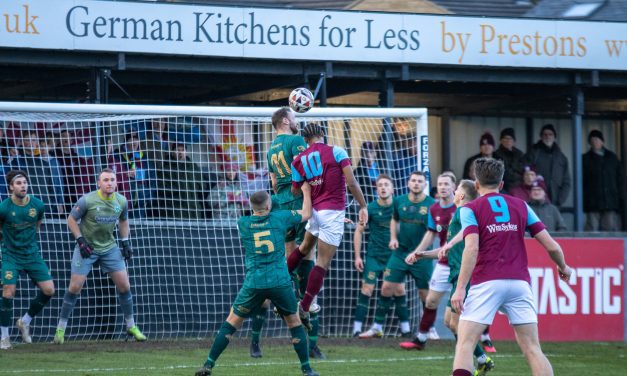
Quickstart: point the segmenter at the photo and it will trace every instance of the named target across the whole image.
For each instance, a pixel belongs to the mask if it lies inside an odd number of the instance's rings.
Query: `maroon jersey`
[[[524,201],[511,196],[494,193],[490,193],[475,200],[462,207],[460,211],[463,235],[479,234],[479,250],[476,265],[471,276],[471,285],[475,285],[486,281],[504,279],[516,279],[530,282],[526,249],[524,243],[524,233],[528,229],[533,237],[546,228],[533,211]]]
[[[439,201],[429,208],[428,223],[428,228],[429,230],[437,233],[440,241],[440,246],[442,246],[446,243],[447,237],[448,226],[456,210],[456,205],[452,202],[449,206],[443,207]],[[448,266],[448,258],[444,258],[438,261],[441,264]]]
[[[351,164],[347,154],[344,149],[334,146],[330,146],[323,143],[314,143],[296,157],[292,163],[292,185],[299,188],[306,180],[311,187],[312,205],[314,210],[345,210],[346,202],[346,182],[342,169]]]

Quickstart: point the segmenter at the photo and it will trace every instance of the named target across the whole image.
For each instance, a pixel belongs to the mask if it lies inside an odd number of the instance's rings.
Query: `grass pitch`
[[[129,375],[193,375],[195,371],[205,360],[211,341],[178,340],[174,341],[151,341],[144,343],[129,343],[118,341],[90,342],[70,342],[60,347],[50,344],[16,345],[13,350],[0,352],[0,376],[11,375],[66,375],[70,376]],[[380,375],[390,376],[413,375],[450,375],[454,344],[450,341],[430,341],[425,352],[399,350],[397,339],[368,340],[322,338],[319,344],[329,359],[322,361],[312,360],[313,368],[323,375]],[[627,345],[622,343],[594,342],[590,343],[544,343],[543,348],[553,365],[556,375],[627,375]],[[251,359],[248,353],[248,340],[235,338],[219,360],[213,375],[246,375],[265,376],[300,375],[296,355],[287,339],[262,339],[263,359]],[[498,353],[493,356],[497,367],[489,375],[500,376],[529,375],[529,370],[523,357],[515,344],[510,342],[496,342]]]

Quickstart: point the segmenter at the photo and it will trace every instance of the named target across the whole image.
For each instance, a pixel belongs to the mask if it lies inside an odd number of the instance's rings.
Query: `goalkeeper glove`
[[[131,259],[133,252],[130,243],[131,242],[127,239],[121,241],[121,251],[122,255],[127,261]]]
[[[94,251],[92,246],[86,241],[84,237],[80,236],[82,237],[77,238],[76,241],[79,247],[79,249],[80,253],[83,258],[87,258],[91,256],[93,252]]]

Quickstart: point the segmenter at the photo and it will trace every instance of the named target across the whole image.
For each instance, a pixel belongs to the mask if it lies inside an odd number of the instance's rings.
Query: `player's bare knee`
[[[374,291],[374,285],[365,283],[362,283],[361,292],[364,295],[371,297]]]
[[[49,296],[53,296],[55,293],[55,289],[54,284],[49,284],[51,285],[43,286],[42,285],[41,290],[44,295]]]
[[[231,308],[231,310],[228,317],[227,317],[226,321],[236,329],[239,330],[244,322],[244,318],[237,315]]]
[[[396,287],[397,284],[386,282],[384,280],[384,282],[381,289],[381,295],[385,297],[392,297],[394,294]]]
[[[12,299],[15,295],[16,289],[16,285],[3,285],[2,292],[2,294],[3,298]]]
[[[291,314],[293,315],[289,315],[285,316],[285,321],[289,329],[296,327],[300,325],[302,325],[301,321],[298,315],[296,314]]]
[[[401,296],[406,295],[405,285],[401,283],[397,284],[396,283],[394,294],[396,296]]]

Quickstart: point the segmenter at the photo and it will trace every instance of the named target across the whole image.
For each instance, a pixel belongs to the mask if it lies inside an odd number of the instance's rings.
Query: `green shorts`
[[[40,252],[26,256],[19,256],[17,257],[7,252],[3,252],[2,259],[2,283],[6,285],[15,285],[19,277],[19,273],[22,271],[26,272],[35,283],[53,280],[48,267],[42,257]]]
[[[394,250],[388,261],[387,266],[384,272],[384,281],[395,283],[404,283],[407,274],[411,275],[414,279],[418,289],[429,289],[429,283],[434,268],[432,260],[428,259],[419,261],[412,265],[405,264],[405,258],[409,252],[398,249]]]
[[[384,259],[375,257],[369,257],[367,254],[364,263],[363,282],[367,284],[375,285],[379,277],[384,271],[386,267],[388,259]]]
[[[232,306],[235,314],[241,317],[246,318],[252,316],[259,308],[267,298],[271,301],[281,315],[286,316],[297,313],[297,300],[291,283],[286,285],[269,289],[257,289],[244,285],[240,290]]]
[[[452,281],[449,278],[449,282],[453,283],[452,284],[452,287],[451,292],[448,299],[447,306],[450,308],[453,313],[456,313],[451,304],[451,299],[453,295],[456,290],[458,279],[456,276]],[[468,294],[468,292],[470,288],[470,283],[468,283],[466,289],[466,297]]]
[[[302,210],[303,199],[302,196],[294,198],[290,193],[290,197],[292,197],[292,201],[285,202],[286,198],[286,194],[282,193],[283,194],[273,195],[272,198],[273,206],[280,210]],[[306,221],[291,227],[286,231],[285,242],[289,242],[294,241],[298,244],[301,244],[304,238],[305,229],[307,222]]]

